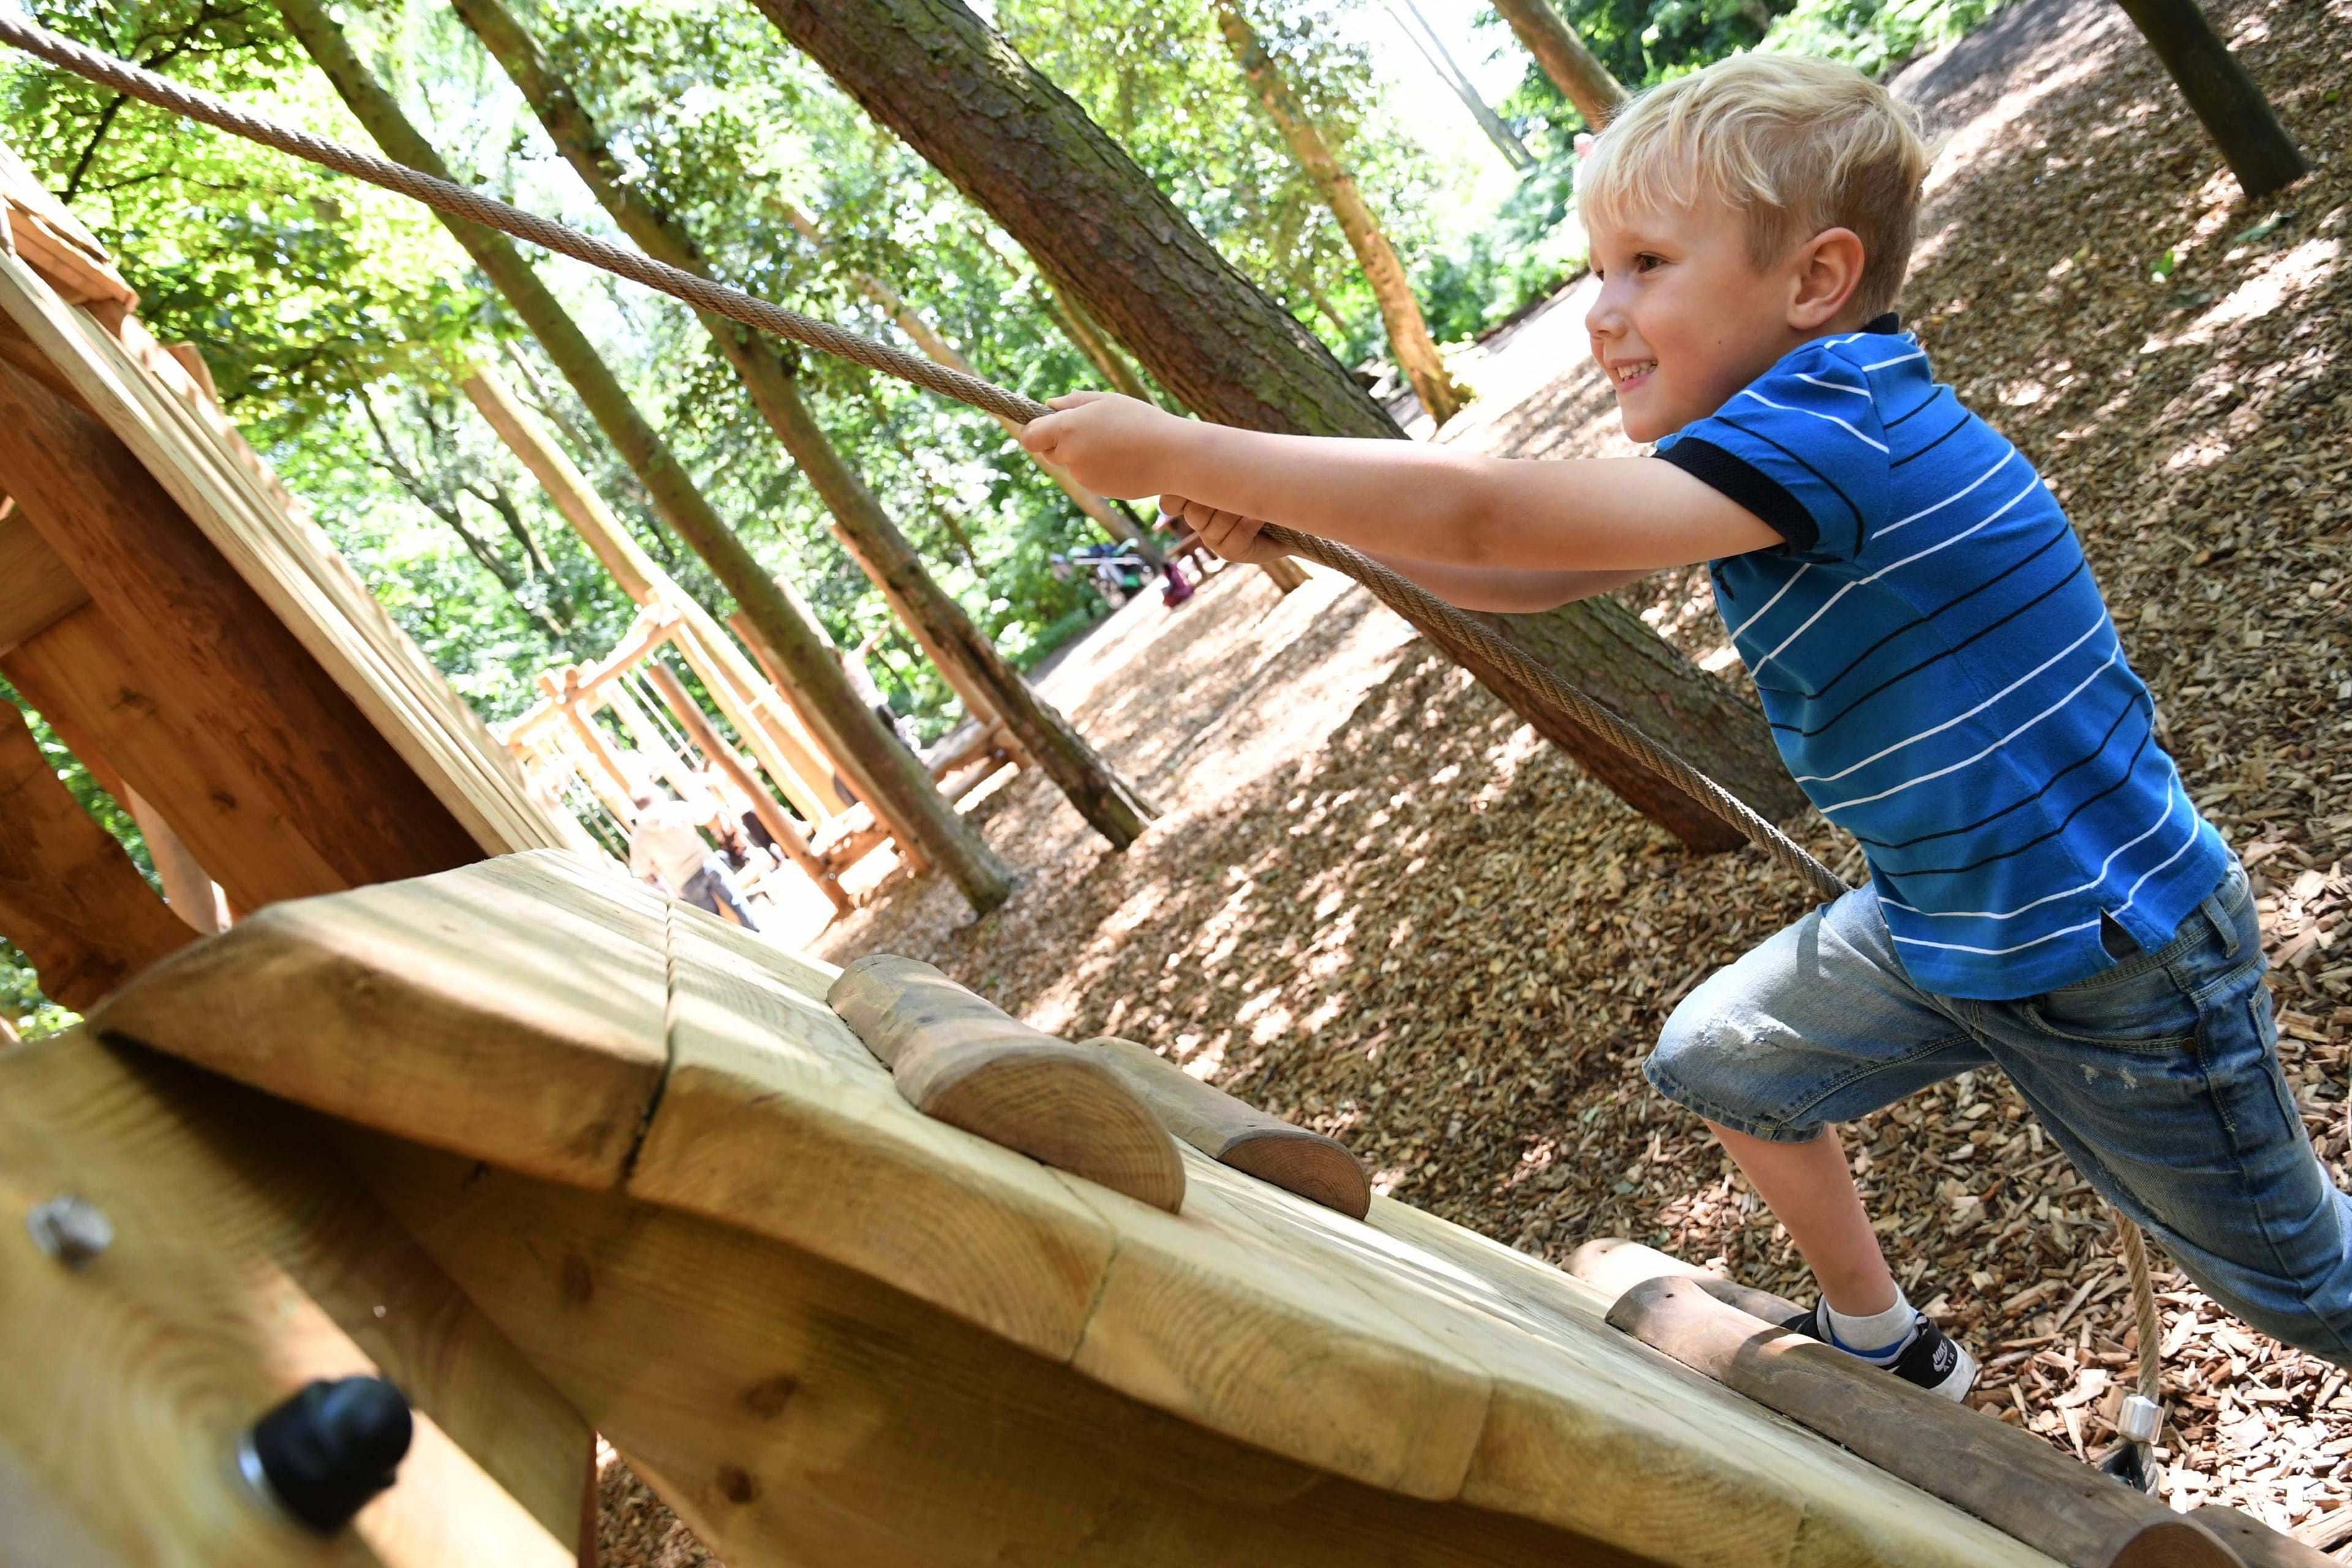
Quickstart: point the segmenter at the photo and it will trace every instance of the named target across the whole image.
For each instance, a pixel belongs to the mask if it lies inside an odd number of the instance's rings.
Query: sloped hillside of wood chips
[[[1632,1236],[1791,1295],[1805,1288],[1789,1243],[1696,1121],[1646,1090],[1637,1068],[1670,1005],[1701,977],[1801,911],[1802,895],[1754,852],[1695,860],[1588,782],[1361,594],[1326,578],[1279,602],[1255,574],[1227,573],[1180,614],[1130,610],[1057,671],[1048,689],[1170,815],[1126,856],[1109,855],[1043,781],[1023,778],[981,806],[990,837],[1025,878],[1010,907],[974,923],[946,889],[899,885],[825,937],[831,959],[886,949],[926,957],[1045,1028],[1139,1038],[1253,1101],[1346,1138],[1394,1194],[1554,1260],[1591,1236]],[[2331,1170],[2344,1181],[2352,949],[2343,921],[2352,837],[2352,184],[2341,158],[2352,123],[2352,0],[2236,0],[2213,13],[2320,167],[2284,195],[2249,205],[2117,8],[2090,0],[2034,0],[1910,75],[1904,86],[1946,134],[1906,307],[1945,377],[2022,445],[2070,507],[2193,793],[2258,875],[2287,1073]],[[2105,1217],[2000,1081],[1968,1076],[1851,1130],[1863,1184],[1907,1286],[1989,1363],[1978,1405],[2071,1450],[2097,1452],[2135,1342]],[[2331,1550],[2352,1538],[2352,1397],[2339,1372],[2229,1322],[2177,1273],[2162,1278],[2176,1426],[2166,1434],[2167,1483],[2178,1503],[2226,1500]],[[1445,434],[1489,451],[1559,455],[1622,449],[1602,384],[1582,367],[1570,295],[1471,372],[1499,389]],[[1640,602],[1661,631],[1736,681],[1699,580],[1660,580]],[[667,1527],[624,1485],[608,1490],[607,1531],[626,1512],[643,1543]],[[1851,875],[1859,862],[1818,822],[1790,826]]]

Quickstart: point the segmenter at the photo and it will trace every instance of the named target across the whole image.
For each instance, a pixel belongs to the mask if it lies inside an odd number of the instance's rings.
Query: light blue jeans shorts
[[[1853,1121],[1961,1072],[1998,1066],[2015,1085],[2044,1129],[2102,1196],[2142,1225],[2212,1298],[2258,1329],[2340,1365],[2352,1364],[2352,1205],[2315,1159],[2280,1066],[2256,916],[2246,873],[2232,857],[2222,881],[2158,951],[2133,953],[2089,980],[2052,993],[2000,1003],[1932,994],[1913,985],[1896,954],[1874,891],[1865,887],[1809,914],[1701,984],[1675,1011],[1644,1072],[1662,1094],[1714,1122],[1770,1142],[1809,1142],[1829,1123]]]

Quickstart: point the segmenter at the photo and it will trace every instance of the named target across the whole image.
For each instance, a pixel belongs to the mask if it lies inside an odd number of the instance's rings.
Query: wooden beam
[[[35,529],[96,599],[16,647],[7,658],[32,670],[36,705],[68,711],[99,742],[127,781],[171,820],[241,907],[465,864],[483,852],[472,837],[110,431],[9,364],[0,364],[0,488],[17,498]]]
[[[391,1568],[565,1568],[574,1562],[590,1427],[348,1173],[307,1112],[183,1066],[68,1032],[0,1057],[0,1356],[8,1367],[8,1397],[0,1400],[0,1450],[60,1528],[73,1530],[103,1563],[236,1563],[241,1568],[368,1563]],[[236,1476],[237,1438],[259,1414],[314,1377],[388,1376],[412,1402],[417,1430],[394,1483],[331,1542],[290,1528],[268,1514]],[[97,1206],[113,1231],[106,1249],[78,1270],[47,1258],[26,1240],[27,1209],[64,1193]],[[10,1517],[0,1559],[44,1564]]]
[[[1367,1216],[1370,1197],[1370,1181],[1360,1163],[1339,1141],[1274,1117],[1189,1075],[1183,1068],[1137,1042],[1106,1036],[1082,1043],[1085,1048],[1096,1048],[1169,1131],[1210,1158],[1360,1220]]]
[[[59,780],[14,704],[0,700],[0,930],[30,958],[46,995],[66,1006],[85,1012],[127,978],[193,940],[145,882],[123,849],[80,805]]]
[[[656,659],[646,666],[647,675],[657,695],[684,729],[690,742],[721,771],[748,800],[760,821],[783,854],[824,892],[838,914],[846,914],[855,905],[830,868],[809,848],[809,841],[800,826],[783,812],[745,760],[726,744],[677,677]]]
[[[1866,1459],[2075,1568],[2242,1568],[2238,1558],[2201,1526],[2023,1433],[1865,1368],[1832,1346],[1759,1321],[1716,1300],[1694,1279],[1664,1277],[1635,1286],[1610,1310],[1611,1324],[1847,1447]]]
[[[918,1113],[821,999],[836,971],[543,852],[317,903],[373,945],[337,990],[282,981],[276,953],[202,970],[188,960],[233,947],[254,922],[138,976],[92,1017],[101,1031],[134,1016],[152,1044],[460,1155],[432,1169],[374,1167],[375,1189],[513,1340],[736,1562],[957,1562],[965,1546],[1000,1561],[1088,1561],[1030,1532],[1076,1518],[1118,1548],[1102,1560],[1148,1562],[1155,1530],[1176,1531],[1175,1560],[1225,1561],[1195,1537],[1194,1504],[1096,1492],[1083,1447],[1028,1466],[1025,1376],[1043,1365],[1047,1410],[1157,1409],[1170,1426],[1077,1423],[1108,1465],[1141,1464],[1172,1487],[1196,1461],[1230,1508],[1251,1476],[1317,1474],[1465,1532],[1529,1529],[1685,1568],[2050,1568],[2050,1559],[1606,1326],[1599,1292],[1532,1259],[1377,1195],[1361,1223],[1186,1151],[1183,1212],[1171,1215]],[[584,1208],[509,1205],[507,1161],[589,1191]],[[864,1293],[802,1304],[793,1283],[824,1272]],[[849,1529],[819,1540],[737,1534],[759,1498],[766,1530]],[[888,1386],[929,1391],[952,1423],[879,1396]],[[712,1251],[671,1247],[702,1219]]]
[[[88,602],[88,595],[72,573],[20,512],[0,506],[0,654],[4,654]]]
[[[922,1112],[1172,1213],[1181,1206],[1185,1184],[1183,1163],[1171,1137],[1101,1052],[1079,1047],[1024,1025],[921,961],[873,953],[850,964],[828,990],[827,1002],[879,1060],[890,1067],[898,1091]]]
[[[504,1164],[599,1186],[617,1183],[665,1068],[665,900],[643,885],[566,853],[548,852],[487,861],[449,877],[371,887],[336,898],[286,902],[247,917],[227,933],[152,968],[91,1016],[104,1035],[152,1045],[280,1096],[357,1121],[457,1148],[496,1147]]]
[[[1461,1505],[1417,1500],[1244,1447],[1113,1392],[895,1290],[782,1244],[616,1196],[572,1192],[403,1147],[373,1166],[386,1201],[504,1328],[720,1558],[735,1563],[923,1564],[952,1568],[1024,1563],[1192,1568],[1209,1563],[1266,1563],[1298,1568],[1567,1563],[1621,1568],[1649,1561],[1567,1532]],[[648,1376],[646,1347],[661,1346],[659,1373]]]
[[[584,708],[580,692],[579,666],[567,667],[560,677],[553,671],[541,671],[538,678],[539,687],[562,714],[571,733],[590,763],[590,778],[607,805],[625,826],[634,821],[634,795],[648,782],[632,779],[622,766],[618,752]]]
[[[164,893],[165,902],[173,914],[199,936],[217,935],[232,922],[222,890],[160,814],[138,793],[125,785],[119,801],[138,825]]]
[[[747,747],[790,802],[814,826],[821,826],[847,809],[847,799],[835,783],[835,763],[788,704],[780,716],[776,705],[786,703],[786,695],[763,683],[726,635],[716,627],[708,635],[690,622],[673,641],[677,649]]]

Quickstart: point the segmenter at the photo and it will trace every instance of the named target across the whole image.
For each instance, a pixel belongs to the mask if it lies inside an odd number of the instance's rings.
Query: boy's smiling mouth
[[[1608,373],[1615,386],[1621,391],[1627,389],[1643,380],[1658,367],[1655,359],[1643,360],[1621,362],[1607,366]]]

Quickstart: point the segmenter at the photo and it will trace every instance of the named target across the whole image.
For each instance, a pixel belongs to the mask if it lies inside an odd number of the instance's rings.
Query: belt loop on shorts
[[[2223,907],[2221,891],[2218,890],[2201,900],[2198,908],[2221,941],[2225,957],[2235,958],[2242,944],[2234,921],[2229,918]],[[2223,885],[2228,886],[2226,875]]]

